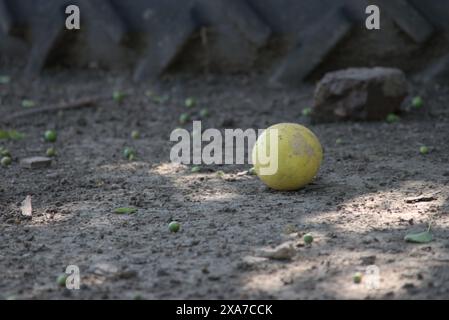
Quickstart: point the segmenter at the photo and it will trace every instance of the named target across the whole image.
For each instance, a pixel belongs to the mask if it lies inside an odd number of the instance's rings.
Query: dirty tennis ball
[[[340,138],[337,138],[335,142],[337,145],[344,143],[342,142],[344,141]]]
[[[200,172],[201,171],[201,167],[199,166],[195,166],[191,168],[191,172],[194,173]]]
[[[66,286],[66,282],[68,277],[68,275],[64,273],[63,273],[59,275],[56,280],[57,285],[61,287],[65,287]]]
[[[362,274],[360,272],[356,272],[353,276],[353,282],[357,284],[360,284],[362,280]]]
[[[190,115],[186,113],[182,113],[184,114],[181,114],[179,118],[179,122],[182,124],[186,124],[190,119]]]
[[[179,231],[180,227],[180,224],[178,222],[174,221],[170,222],[168,227],[169,227],[170,232],[171,232],[175,233]]]
[[[419,150],[420,154],[423,154],[424,155],[429,153],[429,148],[426,146],[421,146]]]
[[[190,97],[185,100],[185,105],[187,108],[191,108],[195,106],[196,102],[194,98]]]
[[[422,108],[424,104],[424,102],[422,98],[418,96],[414,98],[413,97],[412,103],[412,107],[418,109]]]
[[[11,157],[7,156],[6,156],[2,158],[0,162],[1,165],[5,167],[10,166],[12,162],[12,161]]]
[[[276,190],[296,190],[302,188],[313,180],[319,170],[323,157],[323,149],[318,139],[312,131],[301,125],[293,123],[280,123],[270,127],[261,134],[257,140],[252,151],[252,159],[257,176],[269,187]]]
[[[56,142],[57,138],[57,134],[56,131],[52,130],[47,130],[44,135],[44,137],[45,141],[50,142]]]
[[[386,121],[389,123],[395,123],[399,121],[400,119],[401,118],[397,115],[393,113],[391,113],[387,115]]]
[[[131,132],[131,138],[135,140],[139,139],[140,138],[140,134],[139,131],[135,130]]]
[[[51,147],[52,148],[48,148],[46,151],[47,158],[48,157],[54,157],[56,156],[56,152],[55,148]]]
[[[306,234],[303,236],[303,240],[305,244],[310,244],[312,243],[314,239],[312,235],[310,234]]]
[[[205,108],[201,110],[200,113],[199,112],[201,118],[205,118],[209,116],[209,112],[208,109]]]

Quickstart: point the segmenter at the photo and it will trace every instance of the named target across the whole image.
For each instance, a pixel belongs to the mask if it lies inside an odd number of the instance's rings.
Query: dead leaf
[[[32,215],[32,209],[31,196],[29,195],[28,194],[23,202],[22,201],[21,207],[21,211],[22,215],[29,217],[33,216]]]

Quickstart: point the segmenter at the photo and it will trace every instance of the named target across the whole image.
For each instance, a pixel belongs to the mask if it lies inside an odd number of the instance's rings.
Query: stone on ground
[[[352,68],[329,73],[317,84],[314,97],[314,104],[311,115],[312,119],[316,122],[330,122],[342,120],[384,120],[388,114],[398,112],[404,99],[408,94],[408,84],[404,74],[400,69],[377,67],[375,68]]]

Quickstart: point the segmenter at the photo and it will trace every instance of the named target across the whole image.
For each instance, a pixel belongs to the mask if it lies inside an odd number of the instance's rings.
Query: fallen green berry
[[[413,97],[412,103],[412,107],[418,109],[422,108],[424,104],[424,102],[422,98],[418,96],[414,98]]]
[[[423,154],[424,155],[429,153],[429,148],[426,146],[421,146],[419,150],[420,154]]]
[[[140,138],[140,134],[139,131],[135,130],[131,132],[131,138],[136,140]]]
[[[253,167],[248,170],[248,175],[256,175],[256,169]]]
[[[174,233],[178,232],[180,228],[180,224],[178,222],[174,221],[173,221],[169,223],[169,227],[168,225],[170,231]]]
[[[180,115],[179,120],[180,124],[186,124],[190,119],[190,115],[186,113],[184,113]]]
[[[137,209],[129,207],[123,207],[121,208],[116,208],[114,211],[114,213],[119,214],[131,214],[137,212]]]
[[[56,131],[52,130],[49,130],[45,132],[44,137],[45,141],[50,142],[56,142],[57,138],[57,134]]]
[[[121,91],[117,90],[118,91],[114,91],[112,96],[114,101],[118,102],[119,103],[120,103],[125,99],[126,95],[126,94]]]
[[[66,282],[68,277],[68,275],[64,273],[63,273],[59,275],[56,280],[57,285],[61,287],[65,287],[66,286]]]
[[[11,157],[10,151],[8,149],[1,147],[0,148],[0,156],[5,157]]]
[[[46,151],[47,158],[48,157],[54,157],[56,156],[56,152],[55,148],[51,147],[52,148],[48,148]]]
[[[393,113],[389,113],[386,119],[386,121],[389,123],[395,123],[399,121],[400,119],[401,118],[397,115]]]
[[[11,166],[12,161],[11,157],[7,156],[6,156],[2,158],[0,162],[1,165],[5,167],[9,166],[10,164]]]
[[[200,171],[201,169],[201,167],[199,166],[193,166],[191,169],[191,171],[192,173],[196,173]]]
[[[8,84],[11,80],[10,76],[5,75],[1,75],[0,78],[0,84],[5,85],[3,84]]]
[[[31,108],[35,106],[35,102],[33,100],[25,99],[22,102],[22,107],[25,108]]]
[[[357,284],[360,284],[362,280],[362,274],[360,272],[356,272],[353,276],[353,282]]]
[[[207,118],[209,116],[209,112],[208,109],[205,108],[201,110],[199,114],[201,118]]]
[[[312,235],[310,234],[306,234],[303,236],[303,240],[305,244],[310,244],[312,243],[314,239]]]
[[[123,152],[124,157],[129,160],[131,157],[135,157],[135,151],[131,148],[125,148]]]
[[[186,99],[185,102],[185,106],[189,108],[191,108],[195,106],[196,102],[194,98],[190,97]]]
[[[302,111],[302,115],[306,117],[310,116],[312,112],[312,109],[310,108],[304,108]]]
[[[342,142],[344,141],[340,138],[337,138],[335,142],[337,145],[344,143]]]

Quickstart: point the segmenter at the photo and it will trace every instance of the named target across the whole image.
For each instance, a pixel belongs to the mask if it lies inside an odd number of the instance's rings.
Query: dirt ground
[[[278,299],[312,299],[421,298],[444,299],[449,298],[449,88],[414,86],[413,94],[421,94],[425,100],[425,108],[402,113],[400,122],[313,124],[300,112],[311,104],[313,86],[295,89],[267,89],[261,76],[194,77],[180,76],[165,80],[159,87],[131,85],[130,78],[96,71],[73,73],[55,71],[47,73],[39,83],[27,83],[15,78],[15,71],[11,69],[12,81],[7,85],[0,85],[1,117],[21,109],[22,99],[33,99],[39,107],[65,100],[91,96],[119,89],[131,92],[121,105],[110,98],[90,108],[21,118],[13,121],[9,126],[27,135],[20,141],[0,141],[13,155],[13,165],[0,170],[0,297],[21,299],[213,299],[273,298]],[[211,114],[203,123],[203,128],[263,128],[279,122],[304,123],[318,135],[325,150],[324,162],[315,183],[297,192],[276,192],[267,188],[257,177],[243,174],[250,166],[203,166],[200,172],[192,173],[189,167],[169,163],[170,132],[178,126],[179,115],[186,110],[184,99],[194,96],[198,101],[197,111],[206,106]],[[22,168],[17,161],[28,156],[43,155],[50,144],[43,141],[43,131],[56,128],[59,136],[55,145],[58,155],[49,169],[30,170]],[[80,266],[82,289],[73,291],[58,286],[55,279],[69,265]],[[259,257],[260,249],[293,242],[296,253],[290,262]],[[354,272],[364,272],[368,264],[379,267],[380,282],[378,288],[369,288],[365,283],[355,284],[352,279]],[[424,231],[431,220],[434,242],[422,245],[405,243],[406,233]],[[20,216],[20,204],[27,195],[32,195],[33,215],[31,219]],[[136,161],[130,162],[121,156],[125,146],[134,147],[138,153]],[[129,206],[139,209],[135,214],[119,215],[112,212],[115,208]],[[406,199],[425,195],[436,199],[429,202],[406,203]],[[172,219],[181,222],[181,232],[170,233],[167,226]],[[315,239],[311,246],[303,246],[302,234],[311,232]],[[142,137],[138,141],[130,138],[131,130],[140,130]],[[431,152],[425,156],[418,153],[421,145],[429,146]],[[144,94],[153,90],[153,98]]]

